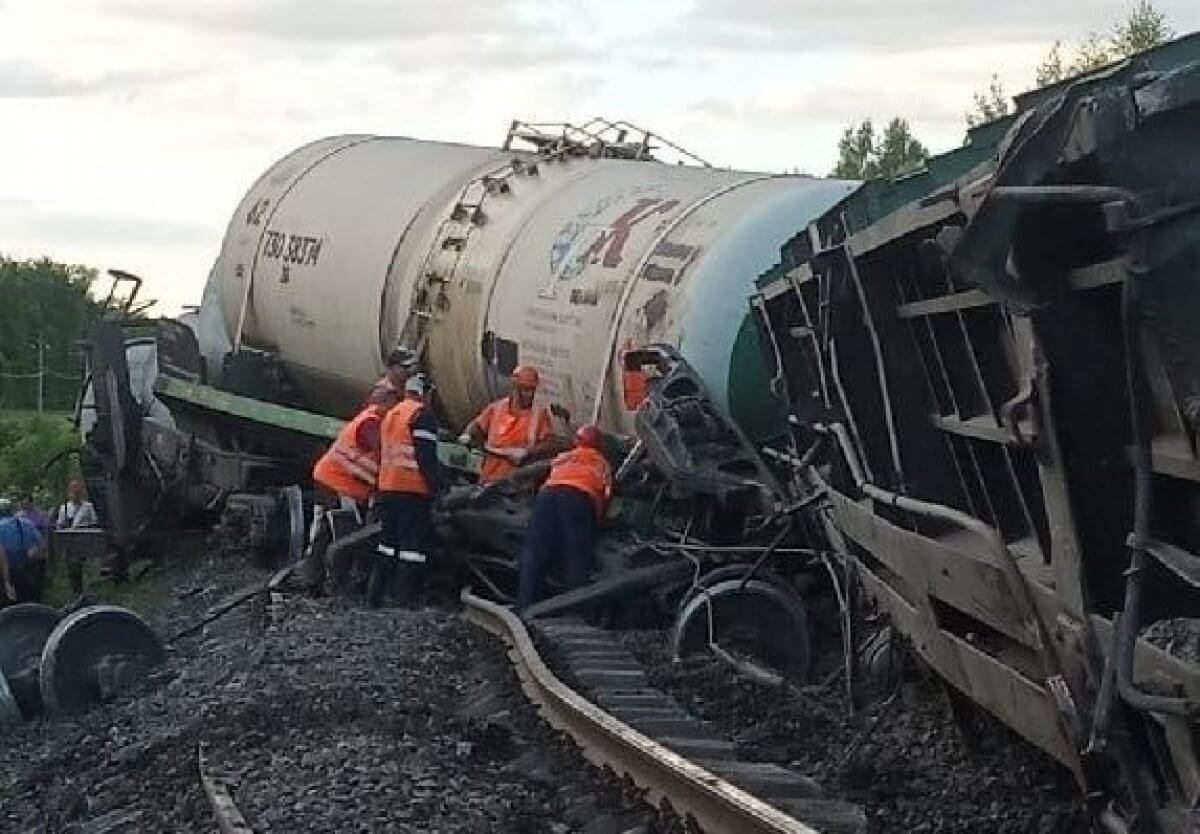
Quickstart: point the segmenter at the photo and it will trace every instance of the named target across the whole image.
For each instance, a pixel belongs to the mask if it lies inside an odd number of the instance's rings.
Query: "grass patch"
[[[156,562],[141,560],[130,565],[130,580],[118,583],[101,576],[99,561],[87,561],[84,566],[84,593],[90,603],[114,605],[131,609],[153,623],[163,616],[174,597],[174,586],[183,572],[197,564],[202,557],[203,548],[192,548],[181,542],[177,552]],[[43,603],[60,608],[73,601],[65,564],[60,562],[49,567],[43,592]]]

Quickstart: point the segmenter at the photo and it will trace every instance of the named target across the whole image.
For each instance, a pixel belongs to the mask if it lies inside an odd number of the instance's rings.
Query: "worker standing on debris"
[[[553,424],[550,410],[543,406],[535,406],[534,402],[540,379],[536,369],[527,365],[518,365],[511,374],[512,390],[510,395],[492,402],[469,424],[458,440],[465,445],[482,446],[484,454],[480,475],[481,482],[488,483],[507,477],[513,470],[532,459],[548,456],[563,449],[563,442],[553,436]]]
[[[37,602],[40,596],[36,581],[37,574],[40,569],[39,560],[44,558],[43,541],[34,523],[19,515],[14,515],[12,501],[6,498],[0,498],[0,560],[3,564],[1,579],[5,595],[10,602]]]
[[[402,345],[391,350],[385,358],[385,374],[373,386],[368,394],[367,405],[395,404],[403,399],[405,381],[416,372],[418,358],[415,352]]]
[[[612,491],[612,471],[600,449],[602,434],[595,425],[585,425],[576,431],[574,448],[554,458],[548,478],[537,495],[520,559],[517,610],[523,611],[544,597],[547,576],[555,574],[560,576],[567,591],[586,584],[594,568],[596,535],[604,510]]]
[[[338,513],[351,520],[355,526],[362,526],[370,498],[376,490],[381,458],[381,435],[383,419],[395,403],[389,399],[377,404],[368,405],[342,427],[335,440],[314,466],[312,473],[315,488],[314,514],[309,533],[309,541],[301,569],[301,576],[309,595],[318,596],[323,592],[326,573],[326,552],[331,543],[338,538]]]
[[[415,595],[424,570],[433,534],[432,516],[433,498],[442,488],[443,476],[437,454],[437,421],[427,402],[429,393],[425,377],[418,375],[409,378],[405,384],[405,398],[389,411],[382,424],[382,456],[378,483],[382,533],[368,590],[368,605],[378,607],[387,593],[399,604],[409,604]]]

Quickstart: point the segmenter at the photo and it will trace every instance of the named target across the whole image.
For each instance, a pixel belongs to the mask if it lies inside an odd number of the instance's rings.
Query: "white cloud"
[[[698,0],[678,26],[709,45],[741,51],[758,52],[773,50],[812,51],[850,48],[892,52],[1010,43],[1050,42],[1057,38],[1079,38],[1089,31],[1106,31],[1129,12],[1131,0],[918,0],[840,0],[834,4],[824,0]],[[1198,21],[1194,0],[1158,0],[1156,6],[1185,31]]]
[[[518,16],[519,6],[512,0],[449,0],[440,3],[423,0],[340,0],[336,2],[310,2],[306,0],[203,0],[110,0],[105,7],[113,13],[137,20],[173,24],[178,26],[257,35],[268,39],[334,42],[356,42],[386,40],[407,40],[434,35],[452,35],[523,30],[524,26]]]

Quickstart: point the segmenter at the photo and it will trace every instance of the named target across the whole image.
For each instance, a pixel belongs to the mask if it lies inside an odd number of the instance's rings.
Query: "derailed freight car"
[[[831,550],[841,553],[898,633],[962,697],[983,707],[1074,771],[1105,830],[1192,832],[1200,827],[1200,665],[1151,645],[1157,622],[1200,615],[1200,206],[1200,63],[1179,65],[1180,54],[1199,57],[1200,39],[1192,35],[1138,61],[1026,97],[1014,119],[986,130],[1008,129],[989,154],[983,141],[935,161],[913,181],[867,188],[835,207],[785,246],[783,263],[763,277],[753,303],[789,414],[788,448],[774,462],[804,459],[805,467],[780,465],[796,497],[824,495],[808,512]],[[907,197],[893,212],[878,208]]]
[[[580,421],[597,415],[608,429],[637,435],[621,487],[628,496],[641,459],[654,471],[648,507],[660,534],[656,551],[716,554],[727,561],[688,589],[679,606],[680,644],[694,630],[708,649],[707,611],[750,629],[772,666],[804,670],[807,653],[794,561],[770,556],[841,554],[912,645],[949,683],[1075,771],[1102,820],[1136,819],[1139,830],[1189,831],[1200,787],[1195,721],[1200,669],[1132,637],[1152,619],[1196,612],[1195,410],[1196,164],[1196,68],[1148,74],[1131,66],[1033,97],[1014,120],[974,131],[972,143],[904,182],[867,185],[826,211],[855,185],[630,163],[649,145],[563,130],[560,137],[528,132],[536,149],[524,153],[356,138],[309,146],[265,174],[234,217],[195,327],[164,321],[156,349],[160,374],[152,384],[130,386],[119,332],[101,330],[92,371],[98,420],[90,436],[115,540],[136,536],[160,507],[174,502],[239,509],[252,536],[288,533],[294,555],[304,521],[298,489],[271,497],[242,494],[303,480],[309,461],[378,372],[381,353],[398,337],[422,348],[451,423],[499,392],[506,369],[531,357],[556,381],[557,397]],[[763,251],[815,216],[753,299],[761,333],[744,326],[741,300]],[[630,361],[662,371],[636,413],[623,399],[619,377]],[[777,468],[773,478],[747,443],[774,426],[771,392],[787,396],[788,435],[758,449]],[[1149,69],[1176,67],[1194,37],[1147,57]],[[757,344],[775,376],[759,384]],[[681,505],[679,530],[664,522],[671,501]],[[814,541],[784,541],[800,529],[820,531]],[[457,160],[433,172],[422,161]],[[399,191],[410,173],[419,193]],[[156,417],[153,395],[170,409]]]

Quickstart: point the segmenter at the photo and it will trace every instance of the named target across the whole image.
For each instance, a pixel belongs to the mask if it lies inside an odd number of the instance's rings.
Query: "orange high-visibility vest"
[[[485,448],[499,452],[521,449],[529,451],[552,433],[552,420],[548,407],[538,406],[514,411],[509,396],[490,403],[473,422],[485,433]],[[485,483],[503,479],[517,467],[505,458],[485,453],[481,466],[480,481]]]
[[[430,494],[430,488],[420,470],[416,456],[411,422],[423,405],[419,399],[406,398],[392,408],[384,419],[381,427],[382,457],[378,481],[379,491],[412,493],[426,495]]]
[[[550,473],[543,487],[558,486],[569,486],[580,490],[591,496],[596,506],[598,516],[602,516],[605,505],[611,494],[612,488],[612,479],[611,470],[602,453],[597,450],[586,447],[578,447],[555,456],[552,463]]]
[[[340,430],[334,442],[315,465],[312,473],[313,481],[338,494],[347,496],[357,501],[365,501],[375,489],[379,468],[378,453],[362,449],[356,444],[360,426],[372,420],[380,420],[375,407],[368,407],[360,412]]]

